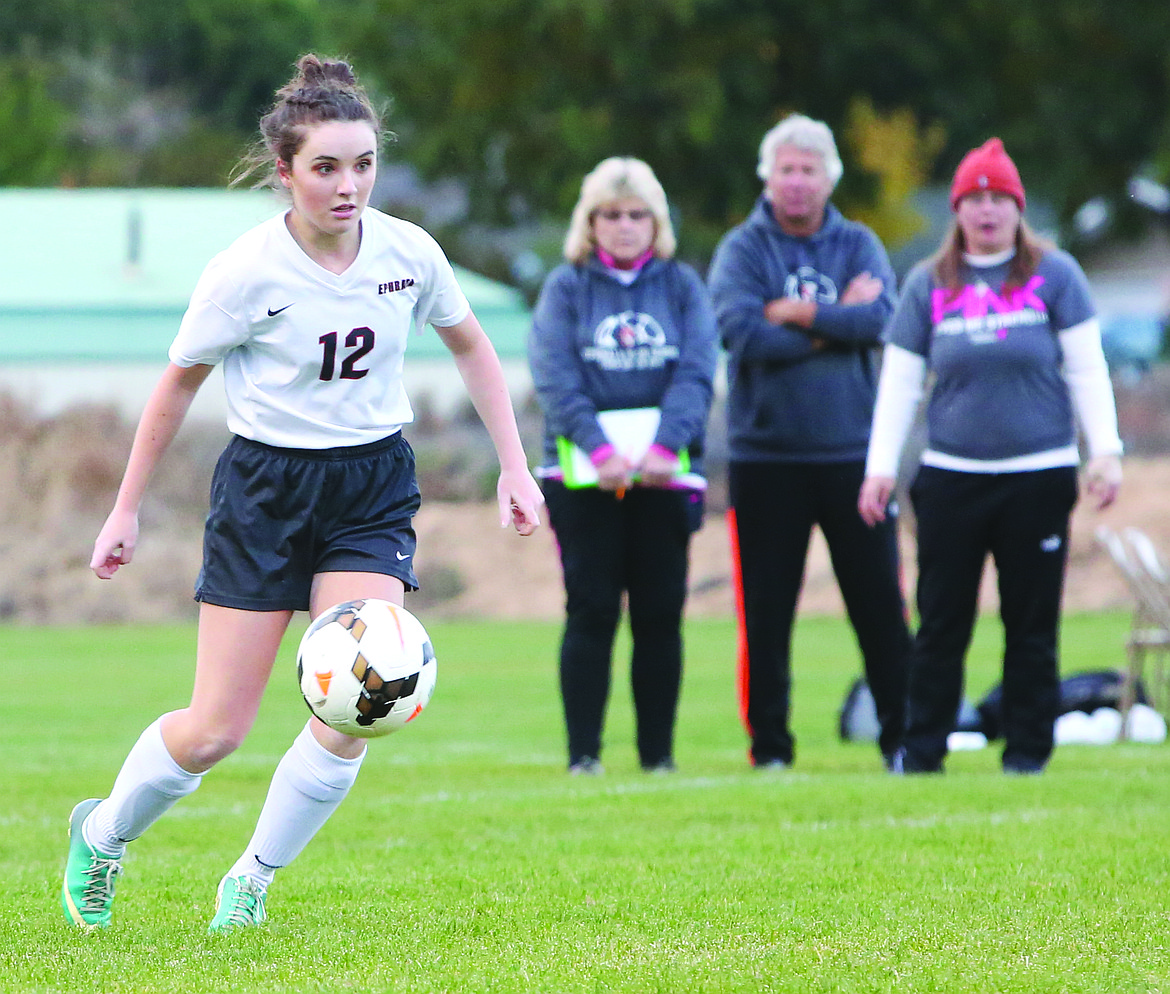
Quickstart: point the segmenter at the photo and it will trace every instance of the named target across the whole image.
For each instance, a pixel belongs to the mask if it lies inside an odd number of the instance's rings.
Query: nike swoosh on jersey
[[[396,556],[399,561],[404,561],[410,558],[410,554],[404,554],[399,551],[396,551]]]
[[[294,305],[291,303],[279,308],[274,310],[274,309],[269,308],[267,312],[268,316],[271,317],[275,316],[281,313],[285,310]]]

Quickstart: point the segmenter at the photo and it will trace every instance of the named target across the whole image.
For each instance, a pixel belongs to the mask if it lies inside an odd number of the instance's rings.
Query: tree
[[[723,230],[746,215],[760,189],[754,168],[758,138],[785,113],[796,110],[830,123],[841,145],[847,171],[835,198],[847,213],[865,212],[892,239],[914,219],[901,215],[907,181],[945,182],[963,153],[995,133],[1004,139],[1032,194],[1050,200],[1066,220],[1087,198],[1109,192],[1122,198],[1128,178],[1141,169],[1170,180],[1170,5],[1163,0],[1131,0],[1114,6],[1091,0],[824,0],[442,0],[179,0],[169,5],[120,0],[9,0],[0,6],[0,59],[30,58],[44,73],[32,131],[51,162],[85,182],[221,181],[225,148],[244,143],[298,55],[311,49],[352,58],[364,80],[393,104],[390,124],[402,138],[392,150],[430,179],[456,178],[470,191],[470,220],[497,226],[533,218],[565,219],[585,173],[607,154],[634,154],[653,165],[679,214],[683,249],[702,260]],[[74,122],[61,127],[52,107],[67,108]],[[117,156],[91,151],[112,142]],[[85,146],[67,141],[84,130]]]
[[[0,61],[0,132],[5,136],[0,145],[0,185],[37,186],[55,181],[65,160],[61,138],[68,120],[68,110],[49,95],[47,74],[43,67],[26,57]]]
[[[341,0],[329,6],[333,31],[366,74],[376,73],[395,102],[402,154],[429,176],[458,174],[470,184],[473,217],[505,223],[528,210],[565,216],[584,173],[608,153],[634,154],[651,162],[686,221],[686,232],[710,234],[743,216],[760,189],[754,174],[755,146],[764,130],[790,109],[826,120],[840,137],[859,101],[866,101],[883,120],[903,115],[940,146],[930,178],[944,182],[964,152],[994,133],[1004,138],[1032,190],[1051,199],[1065,218],[1091,193],[1117,186],[1146,162],[1170,160],[1170,63],[1164,51],[1170,32],[1170,7],[1161,0],[1136,0],[1108,7],[1095,0],[1017,0],[1009,8],[994,0],[829,0],[816,4],[784,0],[452,0],[439,5],[404,0]],[[873,206],[889,166],[845,147],[847,174],[837,196],[846,207]]]
[[[775,27],[769,4],[727,0],[498,0],[492,3],[413,4],[403,0],[370,0],[345,4],[344,24],[333,25],[363,73],[376,73],[394,100],[394,124],[401,132],[401,153],[428,176],[455,175],[468,179],[474,217],[506,224],[531,211],[568,215],[584,173],[608,154],[632,154],[648,160],[688,221],[719,229],[759,191],[752,162],[765,117],[775,117],[780,94],[779,50],[768,39]]]
[[[86,184],[222,183],[228,166],[254,134],[257,119],[290,75],[297,57],[320,42],[320,5],[314,0],[183,0],[167,4],[131,4],[123,0],[87,0],[83,3],[48,0],[9,0],[0,7],[0,57],[20,58],[43,83],[43,98],[67,114],[63,123],[44,101],[27,109],[45,122],[27,130],[56,167],[42,174],[41,183],[68,181]]]

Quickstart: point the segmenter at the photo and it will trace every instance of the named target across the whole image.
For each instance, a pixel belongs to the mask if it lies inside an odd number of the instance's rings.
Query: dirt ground
[[[418,516],[420,566],[455,571],[463,578],[464,591],[432,609],[444,613],[515,618],[559,617],[563,601],[554,539],[547,529],[525,540],[497,529],[492,508],[481,506],[429,504]],[[1101,524],[1114,529],[1133,525],[1146,531],[1166,556],[1170,557],[1170,458],[1130,458],[1125,465],[1126,479],[1118,503],[1101,513],[1082,505],[1074,513],[1065,604],[1068,610],[1090,610],[1123,607],[1131,603],[1123,579],[1093,535]],[[688,612],[696,616],[725,616],[734,612],[725,514],[710,514],[692,543]],[[823,539],[817,531],[813,538],[800,608],[806,613],[837,613],[843,610]],[[904,532],[902,541],[906,590],[912,592],[915,577],[913,536]],[[983,608],[995,610],[994,572],[989,568],[984,575]]]
[[[0,396],[0,553],[6,566],[0,573],[0,621],[29,624],[149,621],[194,617],[191,589],[199,567],[201,528],[211,467],[224,439],[224,432],[183,432],[160,468],[142,512],[142,536],[134,562],[109,582],[98,581],[87,568],[93,541],[114,498],[133,428],[109,409],[82,407],[48,420],[33,419]],[[554,537],[546,528],[527,540],[498,527],[493,506],[475,501],[433,500],[442,478],[423,479],[424,506],[415,522],[419,535],[418,572],[424,589],[409,604],[427,617],[559,618],[563,601]],[[1126,457],[1126,478],[1118,504],[1101,514],[1081,506],[1074,516],[1066,606],[1072,610],[1124,607],[1130,603],[1124,582],[1093,534],[1098,525],[1142,527],[1170,558],[1170,456]],[[725,515],[711,512],[692,543],[689,613],[695,616],[729,616],[734,611]],[[800,609],[807,613],[840,612],[841,605],[822,539],[815,534]],[[914,590],[913,537],[903,535],[906,590]],[[994,591],[986,581],[984,606],[994,609]],[[456,471],[438,467],[449,483]],[[472,477],[481,470],[472,465],[465,473]]]

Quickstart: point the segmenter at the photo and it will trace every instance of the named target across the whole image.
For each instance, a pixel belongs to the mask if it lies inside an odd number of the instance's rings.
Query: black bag
[[[850,687],[839,713],[838,730],[840,739],[844,741],[877,741],[880,729],[872,694],[864,678],[857,678]]]
[[[858,677],[849,689],[838,716],[838,734],[842,741],[878,741],[880,727],[872,694],[864,678]],[[956,731],[979,731],[982,721],[978,710],[965,698],[961,703],[955,726]]]
[[[1058,715],[1079,711],[1089,714],[1101,707],[1118,708],[1125,677],[1122,673],[1112,670],[1086,672],[1072,675],[1061,681]],[[1002,683],[992,688],[977,707],[981,723],[980,729],[989,740],[1002,736]],[[1135,690],[1135,703],[1148,704],[1148,699],[1144,688],[1139,680]]]
[[[1083,672],[1069,676],[1061,682],[1058,715],[1080,710],[1089,714],[1101,707],[1118,708],[1125,676],[1117,670]],[[851,685],[839,713],[838,732],[842,741],[876,741],[880,730],[872,694],[864,678],[859,677]],[[1002,736],[1002,683],[992,688],[977,706],[962,699],[955,724],[954,731],[981,732],[990,740]],[[1148,698],[1140,680],[1135,689],[1135,703],[1148,704]]]

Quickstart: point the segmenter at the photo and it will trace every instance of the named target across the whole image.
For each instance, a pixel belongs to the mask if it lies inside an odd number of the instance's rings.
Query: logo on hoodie
[[[653,316],[645,312],[626,311],[606,317],[598,324],[593,335],[593,345],[582,350],[582,357],[608,370],[659,369],[669,361],[678,359],[679,350],[676,346],[666,345],[666,332]]]
[[[794,272],[790,272],[785,279],[783,296],[787,298],[829,304],[836,303],[838,297],[837,288],[831,279],[810,266],[799,266]]]

